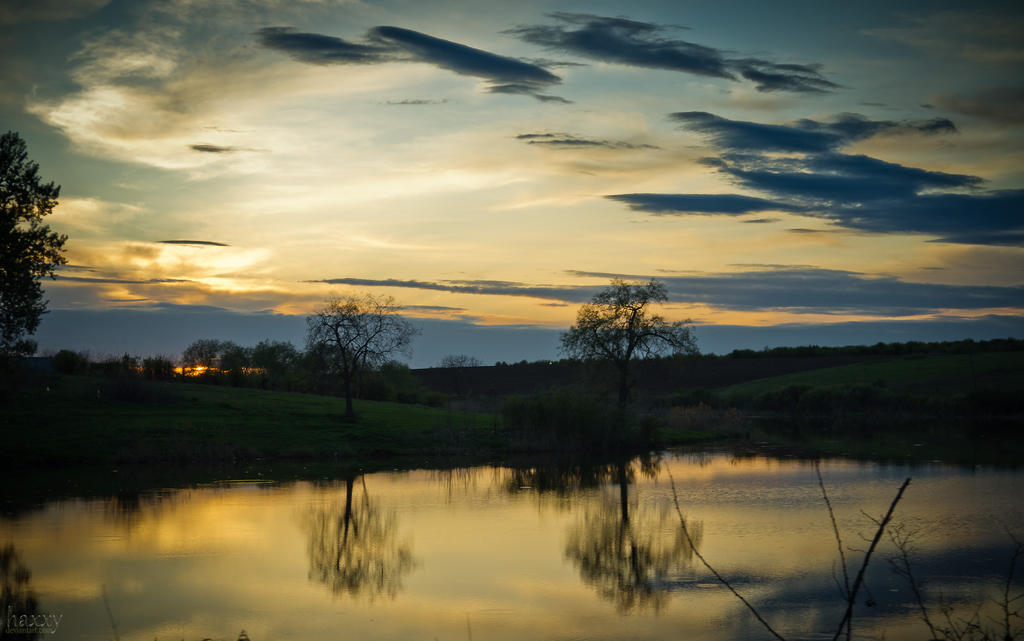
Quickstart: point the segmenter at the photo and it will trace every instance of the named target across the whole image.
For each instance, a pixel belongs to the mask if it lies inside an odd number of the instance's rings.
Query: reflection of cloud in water
[[[346,479],[346,499],[324,506],[318,506],[311,509],[305,521],[308,532],[308,550],[310,566],[310,578],[327,585],[335,595],[347,594],[352,597],[365,596],[371,601],[380,596],[395,597],[402,588],[402,580],[416,565],[409,543],[398,538],[396,513],[392,511],[384,511],[372,504],[363,479],[361,497],[354,499],[353,494],[355,479]]]

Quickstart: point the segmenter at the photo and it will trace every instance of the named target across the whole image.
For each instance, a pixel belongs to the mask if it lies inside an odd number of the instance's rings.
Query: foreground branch
[[[721,575],[712,567],[699,551],[693,541],[686,525],[685,519],[682,514],[674,481],[670,470],[668,470],[675,508],[680,520],[682,531],[690,548],[706,569],[714,575],[716,579],[720,582],[737,598],[744,604],[761,624],[779,641],[786,641],[786,639],[773,629],[770,625],[748,601]]]
[[[910,476],[904,480],[884,517],[878,524],[877,530],[865,555],[847,600],[847,608],[836,632],[833,637],[833,641],[839,638],[845,626],[849,638],[853,610],[859,590],[863,583],[864,576],[872,555],[886,528],[900,499],[911,480]]]

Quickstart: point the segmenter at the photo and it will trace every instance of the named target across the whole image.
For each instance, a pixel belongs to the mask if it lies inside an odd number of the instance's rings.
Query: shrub
[[[175,369],[174,364],[169,358],[161,356],[143,358],[142,363],[142,369],[143,377],[148,380],[158,380],[162,381],[173,380],[175,376]]]
[[[84,375],[88,373],[89,366],[88,359],[82,354],[70,350],[64,349],[56,353],[52,360],[52,365],[55,372],[59,374],[70,375]]]
[[[562,390],[530,397],[509,397],[503,406],[502,413],[505,429],[522,436],[533,448],[607,452],[618,449],[652,445],[657,431],[656,422],[652,419],[638,421],[632,420],[620,410],[603,401]]]

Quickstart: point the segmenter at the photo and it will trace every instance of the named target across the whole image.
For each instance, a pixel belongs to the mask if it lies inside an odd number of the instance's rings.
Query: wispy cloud
[[[267,48],[283,52],[294,59],[304,63],[321,65],[342,64],[368,64],[385,62],[393,58],[395,53],[391,47],[350,42],[338,37],[314,33],[297,32],[294,28],[281,26],[263,28],[255,32],[260,44]]]
[[[17,1],[6,3],[0,14],[0,25],[42,21],[58,21],[81,17],[99,10],[108,4],[111,0],[33,0],[29,2]]]
[[[519,282],[486,280],[447,280],[431,281],[388,279],[342,278],[332,278],[307,282],[366,287],[388,287],[438,291],[462,294],[512,296],[527,297],[560,301],[581,302],[588,300],[598,289],[593,287],[559,287],[540,285],[533,285]]]
[[[244,150],[242,148],[231,146],[225,146],[200,143],[198,144],[193,144],[188,147],[195,151],[205,153],[213,153],[217,154],[222,153],[230,153]]]
[[[292,27],[265,27],[256,32],[257,39],[264,47],[282,52],[301,62],[320,65],[379,64],[389,62],[424,62],[455,73],[485,79],[490,93],[530,95],[540,100],[568,102],[563,98],[542,93],[549,87],[560,83],[561,79],[540,65],[501,55],[409,29],[392,26],[378,26],[370,29],[363,41],[359,43],[321,34],[297,32]]]
[[[605,198],[625,203],[634,210],[660,215],[698,214],[721,215],[740,215],[764,211],[800,211],[800,207],[767,199],[731,194],[674,194],[637,193],[609,195]],[[753,222],[766,222],[770,219],[761,219]]]
[[[431,99],[404,99],[402,100],[389,100],[382,103],[382,104],[390,106],[421,106],[445,104],[449,101],[446,99],[439,100]]]
[[[566,149],[577,148],[601,148],[627,150],[642,149],[658,149],[656,145],[599,139],[585,138],[566,133],[526,133],[517,135],[516,139],[531,145],[535,145]]]
[[[1024,19],[1010,12],[999,10],[987,10],[982,6],[968,10],[940,11],[924,15],[914,12],[904,25],[869,29],[862,33],[881,39],[895,41],[921,50],[938,57],[958,58],[978,63],[1015,65],[1024,62],[1024,48],[1020,36],[1024,29]]]
[[[205,246],[228,247],[229,245],[220,242],[200,240],[174,239],[170,240],[160,240],[155,242],[163,244],[198,246]]]
[[[1019,85],[990,87],[959,93],[943,94],[934,98],[934,103],[945,109],[990,121],[999,124],[1012,125],[1024,123],[1024,84]]]
[[[844,113],[829,121],[822,122],[810,119],[802,119],[789,125],[777,125],[727,119],[707,112],[693,111],[671,113],[668,118],[679,123],[687,129],[707,135],[717,147],[724,149],[767,152],[825,152],[884,133],[910,132],[927,134],[954,133],[958,130],[953,122],[944,118],[937,118],[921,121],[904,121],[872,120],[855,113]]]
[[[938,313],[943,310],[980,310],[1024,307],[1024,286],[1008,287],[942,284],[909,282],[891,276],[873,277],[857,272],[806,267],[788,267],[781,266],[730,273],[715,273],[659,277],[665,283],[671,302],[709,305],[732,310],[751,311],[786,311],[796,313],[835,314],[858,314],[895,317]],[[574,272],[581,276],[643,280],[645,276],[584,272]]]
[[[803,93],[820,93],[834,90],[839,86],[824,78],[819,65],[790,64],[752,57],[729,59],[723,50],[670,37],[680,27],[660,25],[617,17],[606,17],[590,14],[558,12],[548,15],[559,23],[552,25],[521,25],[505,32],[530,43],[600,61],[638,67],[672,70],[702,76],[735,80],[741,77],[754,82],[758,92],[787,91]]]
[[[708,306],[735,311],[765,311],[807,314],[888,316],[895,317],[934,314],[947,310],[974,310],[1024,308],[1024,286],[978,286],[909,282],[893,276],[876,277],[857,272],[804,266],[759,266],[744,271],[657,276],[666,285],[671,303]],[[368,287],[392,287],[480,295],[535,297],[559,305],[587,302],[603,287],[596,285],[553,286],[501,281],[475,280],[452,280],[430,281],[387,279],[335,278],[312,282]],[[570,271],[571,276],[587,278],[621,278],[637,281],[649,280],[647,275],[576,271]]]

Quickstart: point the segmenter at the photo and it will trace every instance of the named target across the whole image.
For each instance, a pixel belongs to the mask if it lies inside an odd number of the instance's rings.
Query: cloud
[[[195,151],[206,153],[230,153],[242,150],[240,148],[231,146],[222,146],[210,144],[193,144],[189,147]]]
[[[747,59],[730,61],[730,65],[744,78],[755,83],[755,88],[760,92],[787,91],[801,93],[824,93],[837,89],[838,85],[827,80],[820,73],[821,65],[781,64],[763,60],[749,58]]]
[[[1011,125],[1024,123],[1024,84],[1009,86],[989,87],[962,94],[946,94],[934,97],[934,102],[942,108],[1001,124]]]
[[[787,91],[805,93],[819,93],[833,90],[839,87],[822,76],[818,65],[785,64],[757,58],[728,59],[723,50],[669,37],[678,28],[620,18],[605,17],[589,14],[557,12],[548,15],[561,24],[551,25],[521,25],[505,32],[530,43],[554,50],[563,51],[604,62],[644,68],[664,69],[708,77],[736,80],[738,76],[754,82],[758,92]]]
[[[705,160],[706,164],[713,166],[739,184],[784,198],[795,199],[807,208],[852,209],[862,208],[865,203],[892,203],[893,199],[905,199],[913,197],[924,190],[976,187],[983,182],[980,177],[925,170],[882,161],[868,156],[825,153],[782,159],[757,155],[725,155],[719,158]]]
[[[668,118],[684,125],[687,129],[708,135],[716,146],[724,149],[767,152],[825,152],[884,133],[915,132],[927,134],[952,133],[957,131],[955,124],[948,119],[938,118],[922,121],[902,121],[871,120],[855,112],[841,114],[831,121],[821,122],[810,119],[803,119],[788,125],[776,125],[726,119],[707,112],[692,111],[671,113]]]
[[[308,281],[309,282],[366,287],[390,287],[449,292],[463,294],[517,296],[573,302],[583,302],[589,300],[598,288],[557,287],[534,285],[516,282],[485,280],[451,280],[429,281],[388,279],[339,278]]]
[[[59,276],[60,281],[66,281],[95,284],[129,284],[138,285],[161,284],[190,283],[196,282],[189,279],[167,278],[155,278],[139,280],[133,279],[98,277]]]
[[[111,0],[5,0],[3,9],[0,13],[0,23],[9,25],[37,21],[57,21],[83,17],[99,10],[108,4]]]
[[[856,272],[805,267],[773,267],[733,273],[717,273],[663,277],[671,302],[708,305],[732,310],[753,311],[786,311],[796,313],[837,314],[857,314],[898,317],[934,313],[944,310],[975,310],[1009,308],[1024,308],[1024,287],[978,286],[907,282],[895,277],[871,277]],[[574,272],[578,275],[607,278],[622,277],[632,280],[643,280],[647,278],[632,275]]]
[[[379,26],[370,30],[370,37],[384,41],[401,48],[418,60],[430,63],[459,74],[484,78],[493,85],[492,91],[498,88],[520,87],[524,90],[515,93],[533,93],[547,86],[560,83],[560,78],[538,65],[499,55],[408,29],[390,26]]]
[[[448,103],[447,99],[440,100],[424,99],[406,99],[394,101],[391,100],[381,103],[389,106],[421,106],[443,104]]]
[[[228,244],[213,241],[195,240],[183,240],[175,239],[173,240],[160,240],[155,242],[163,244],[198,246],[207,246],[228,247]]]
[[[709,214],[714,215],[740,215],[763,211],[793,211],[799,209],[790,205],[765,199],[739,195],[725,194],[673,194],[636,193],[610,195],[605,198],[627,204],[631,209],[659,215]],[[773,219],[760,219],[752,222],[767,222]]]
[[[867,35],[882,39],[895,41],[924,51],[933,56],[955,58],[988,65],[1012,65],[1024,62],[1024,49],[1020,36],[1024,29],[1024,18],[1005,11],[985,11],[982,7],[968,11],[940,11],[925,15],[910,17],[907,24],[895,27],[877,28],[863,31]]]
[[[938,313],[944,310],[972,310],[1024,308],[1024,286],[977,286],[908,282],[892,276],[873,277],[857,272],[816,268],[811,266],[758,266],[753,269],[737,272],[658,276],[665,283],[671,303],[708,306],[737,311],[772,311],[802,314],[855,314],[896,317]],[[563,286],[559,287],[502,281],[476,280],[453,280],[431,281],[385,279],[337,278],[311,282],[370,287],[394,287],[479,295],[518,296],[543,299],[557,303],[588,303],[602,287],[590,285]],[[651,278],[643,275],[571,271],[572,276],[603,279],[618,278],[640,281]]]
[[[574,148],[600,148],[630,150],[639,149],[658,149],[658,147],[648,144],[636,144],[623,141],[614,141],[583,138],[567,133],[526,133],[517,135],[516,139],[526,142],[527,144],[569,149]]]
[[[516,94],[529,95],[543,101],[569,102],[563,98],[542,93],[546,88],[560,83],[561,79],[540,65],[500,55],[409,29],[392,26],[377,26],[369,30],[364,41],[359,43],[321,34],[296,32],[292,27],[265,27],[256,32],[257,39],[263,47],[282,52],[301,62],[320,65],[377,64],[389,62],[424,62],[455,73],[485,79],[490,93]]]
[[[825,219],[844,228],[876,233],[933,234],[940,242],[1017,246],[1024,237],[1024,223],[1019,216],[1024,207],[1024,190],[981,191],[985,181],[977,176],[928,170],[889,162],[864,155],[839,153],[837,149],[852,142],[891,132],[910,132],[927,135],[957,131],[953,123],[943,118],[920,121],[873,121],[857,114],[843,114],[827,122],[805,119],[784,126],[726,119],[706,112],[677,112],[669,117],[709,137],[722,154],[700,160],[736,185],[758,192],[758,196],[734,194],[619,194],[606,197],[627,204],[631,209],[658,215],[737,215],[762,211],[786,211]]]
[[[368,64],[385,62],[394,57],[393,48],[367,44],[352,43],[336,37],[319,34],[298,32],[290,27],[275,26],[262,28],[256,32],[257,38],[264,47],[279,51],[301,62],[320,65],[345,64]]]

